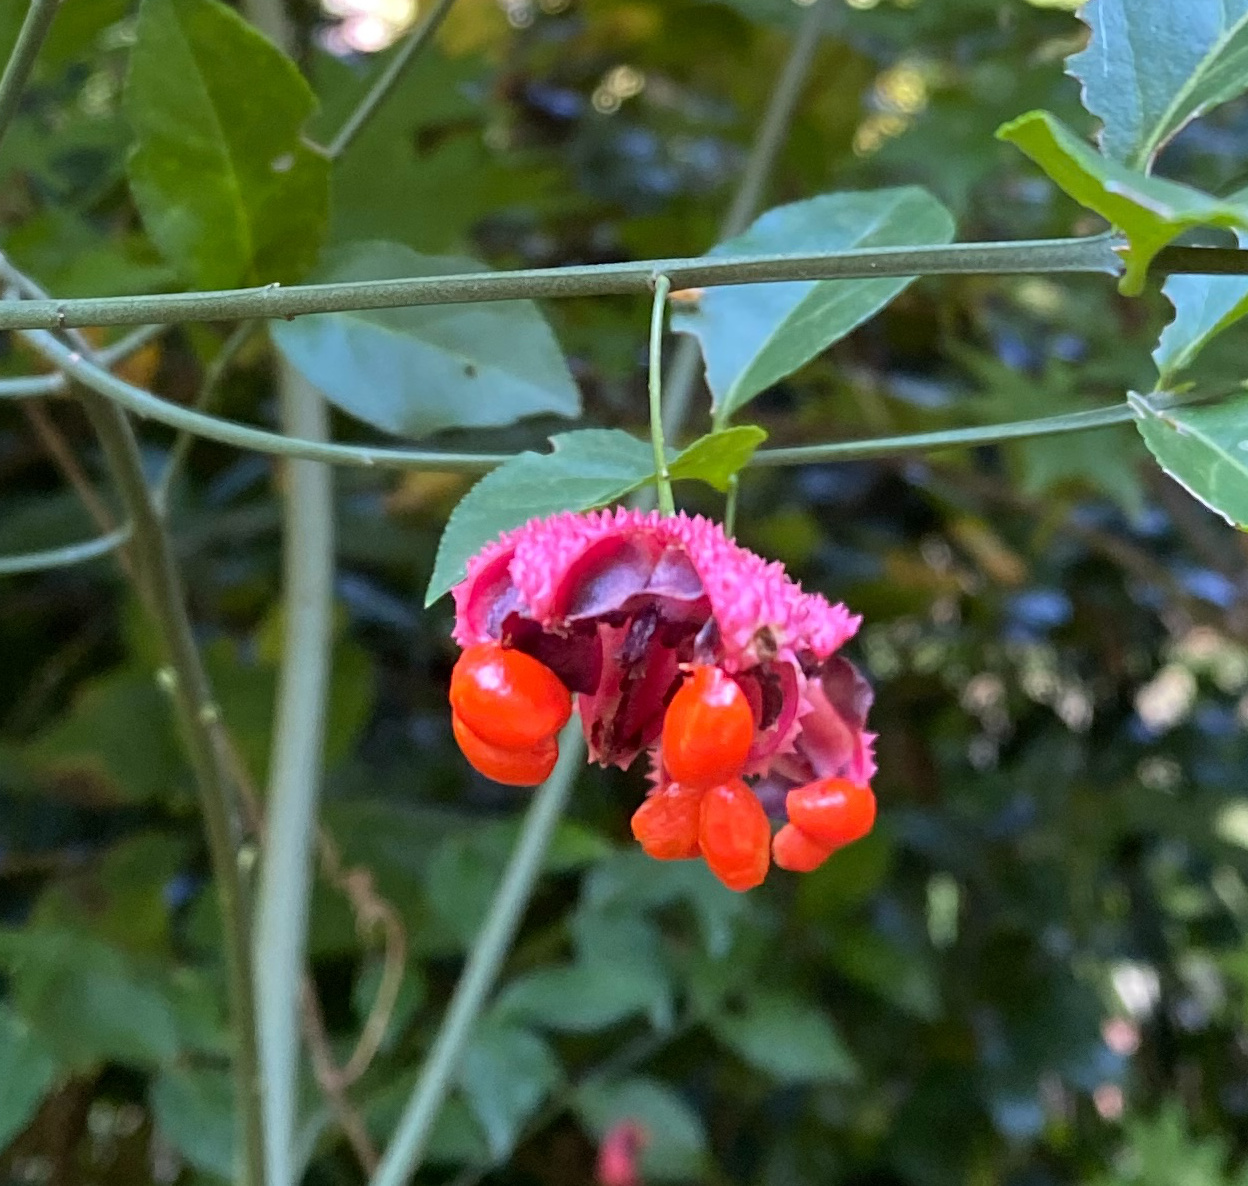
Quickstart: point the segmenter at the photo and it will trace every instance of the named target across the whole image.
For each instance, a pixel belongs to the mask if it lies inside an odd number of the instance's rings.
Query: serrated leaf
[[[699,479],[724,493],[728,490],[730,479],[747,465],[754,452],[767,438],[767,433],[758,426],[738,426],[704,435],[682,450],[675,459],[669,463],[669,474],[672,480]]]
[[[1129,395],[1144,442],[1165,471],[1204,504],[1238,527],[1248,527],[1248,395],[1241,395],[1213,405],[1168,407],[1155,396]]]
[[[717,1037],[751,1065],[783,1082],[852,1081],[858,1074],[856,1063],[825,1014],[812,1003],[787,993],[765,992],[748,997],[741,1011],[722,1014],[711,1021],[710,1025]]]
[[[1129,242],[1124,254],[1126,269],[1119,287],[1124,294],[1136,295],[1142,290],[1148,266],[1159,250],[1184,231],[1197,226],[1248,227],[1248,209],[1178,183],[1146,175],[1101,155],[1048,112],[1032,110],[998,129],[997,137],[1014,144],[1040,166],[1053,182],[1080,204],[1102,216],[1125,235]]]
[[[1102,120],[1101,149],[1110,158],[1146,170],[1161,147],[1192,119],[1248,89],[1248,0],[1089,0],[1080,15],[1092,30],[1088,48],[1068,59],[1069,72],[1082,82],[1084,106]]]
[[[705,1180],[707,1141],[701,1117],[682,1097],[661,1081],[649,1077],[637,1076],[615,1081],[590,1080],[578,1090],[575,1105],[578,1116],[599,1142],[618,1125],[629,1122],[639,1125],[645,1135],[638,1164],[644,1181]]]
[[[302,140],[302,128],[314,108],[314,96],[294,64],[236,13],[217,0],[142,0],[125,92],[126,110],[135,135],[135,148],[128,165],[132,193],[152,240],[191,282],[206,289],[299,280],[314,263],[327,226],[329,162]]]
[[[482,478],[459,502],[449,519],[441,539],[425,601],[429,606],[463,578],[468,559],[502,532],[519,526],[532,518],[546,516],[563,510],[582,511],[618,501],[653,477],[654,455],[650,444],[619,430],[586,429],[551,436],[553,450],[550,454],[521,453]]]
[[[446,428],[504,426],[526,416],[545,413],[572,417],[580,413],[580,395],[553,334],[536,306],[529,300],[316,314],[272,325],[273,339],[291,363],[338,407],[375,427],[407,437],[420,437]],[[396,243],[355,243],[332,251],[313,279],[329,283],[481,271],[485,266],[469,258],[422,255]]]
[[[487,1020],[478,1027],[463,1057],[458,1076],[460,1088],[486,1135],[492,1158],[504,1160],[514,1147],[524,1127],[562,1080],[560,1065],[546,1042],[529,1029],[497,1020]]]
[[[1166,387],[1174,377],[1189,367],[1209,342],[1248,313],[1248,277],[1174,274],[1168,278],[1162,291],[1175,308],[1175,317],[1164,329],[1152,356],[1160,374],[1160,387]],[[1248,204],[1248,193],[1241,191],[1229,200]],[[1248,233],[1238,232],[1240,248],[1248,248]]]
[[[58,1074],[56,1061],[27,1023],[11,1011],[6,1004],[0,1003],[0,1154],[32,1120],[47,1092],[52,1088]]]
[[[706,290],[694,307],[673,310],[671,328],[699,339],[717,415],[726,419],[756,395],[793,372],[880,310],[911,282],[912,278],[882,278],[728,286]],[[906,187],[876,191],[830,194],[772,209],[758,218],[746,232],[711,249],[708,258],[753,254],[843,251],[871,247],[946,243],[954,236],[954,221],[943,205],[921,188]]]

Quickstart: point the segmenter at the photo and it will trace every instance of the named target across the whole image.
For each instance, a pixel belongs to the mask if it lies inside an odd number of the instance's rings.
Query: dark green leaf
[[[1163,469],[1200,501],[1238,527],[1248,527],[1248,396],[1238,396],[1212,406],[1166,407],[1156,396],[1130,396],[1140,433]]]
[[[231,1073],[223,1069],[191,1069],[178,1067],[162,1070],[152,1082],[149,1091],[149,1099],[156,1124],[164,1138],[197,1170],[228,1180],[234,1180],[237,1169],[234,1152],[236,1132],[233,1083]]]
[[[27,1023],[0,1002],[0,1153],[24,1129],[34,1116],[45,1095],[52,1087],[58,1075],[56,1061]]]
[[[236,13],[217,0],[143,0],[126,86],[126,107],[137,141],[128,167],[132,192],[153,241],[192,283],[208,289],[301,279],[314,262],[327,225],[328,162],[305,143],[300,133],[314,106],[313,95],[294,64]]]
[[[635,968],[625,950],[615,959],[594,959],[570,964],[541,967],[514,980],[500,994],[497,1008],[499,1015],[520,1020],[558,1032],[585,1033],[608,1028],[630,1017],[646,1015],[663,1023],[670,1014],[666,982],[653,978],[650,968]]]
[[[1089,0],[1079,15],[1091,28],[1089,47],[1069,60],[1069,71],[1083,83],[1084,106],[1103,121],[1100,146],[1108,157],[1146,171],[1161,147],[1187,123],[1209,109],[1231,99],[1248,87],[1248,0]]]
[[[706,1137],[701,1118],[682,1097],[661,1081],[649,1077],[637,1076],[615,1081],[591,1080],[577,1091],[576,1109],[583,1122],[600,1142],[612,1128],[626,1122],[638,1123],[644,1134],[639,1170],[646,1181],[688,1180],[701,1181],[706,1179]]]
[[[698,479],[723,492],[727,491],[730,479],[747,464],[755,451],[767,437],[767,432],[756,426],[738,426],[705,435],[687,446],[668,466],[671,480]]]
[[[1148,266],[1158,251],[1185,230],[1202,225],[1229,227],[1248,226],[1248,209],[1172,181],[1147,176],[1100,154],[1046,111],[1032,111],[999,128],[998,137],[1016,145],[1043,169],[1056,184],[1079,203],[1101,215],[1129,239],[1124,255],[1126,269],[1120,285],[1123,293],[1135,296],[1142,290]]]
[[[762,992],[747,998],[740,1012],[723,1014],[712,1020],[711,1027],[716,1036],[750,1064],[783,1082],[850,1081],[858,1076],[856,1063],[825,1014],[812,1003],[795,996],[776,992]]]
[[[673,310],[672,329],[693,335],[700,341],[717,416],[725,420],[764,389],[783,379],[880,310],[911,282],[909,278],[883,278],[716,287],[703,293],[694,307]],[[794,253],[849,250],[873,247],[945,243],[952,239],[955,227],[948,211],[924,190],[908,187],[876,191],[830,194],[772,209],[758,218],[746,232],[717,246],[707,255],[712,258],[757,253]]]
[[[27,746],[24,754],[34,769],[46,775],[85,780],[91,793],[135,802],[174,798],[183,775],[183,761],[173,728],[168,699],[148,673],[124,669],[97,678],[85,684],[68,712]],[[134,722],[145,721],[143,745],[135,745]]]
[[[316,314],[273,325],[274,340],[289,360],[337,406],[366,422],[391,433],[417,438],[446,428],[500,426],[537,413],[574,416],[580,412],[579,392],[549,327],[532,301],[508,301],[476,305],[453,305]],[[422,256],[398,243],[357,243],[332,251],[314,278],[320,282],[341,282],[482,271],[484,266],[471,258]]]
[[[425,603],[430,605],[463,578],[468,559],[502,532],[520,526],[531,518],[547,516],[565,510],[582,511],[618,501],[653,477],[654,455],[650,444],[619,430],[586,429],[552,436],[553,451],[548,454],[522,453],[482,478],[455,507],[442,536]]]
[[[0,932],[0,965],[13,973],[13,1004],[56,1057],[78,1070],[108,1060],[139,1066],[169,1063],[181,1047],[176,1011],[157,974],[90,936],[71,931],[43,928]]]
[[[530,1030],[503,1022],[486,1019],[477,1028],[461,1063],[458,1078],[461,1089],[486,1135],[492,1158],[504,1160],[514,1147],[527,1121],[531,1119],[562,1079],[560,1066],[546,1042]]]

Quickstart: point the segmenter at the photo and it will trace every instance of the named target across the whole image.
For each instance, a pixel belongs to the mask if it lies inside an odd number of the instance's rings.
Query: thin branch
[[[17,39],[0,80],[0,140],[2,140],[18,108],[25,86],[60,4],[61,0],[31,0]]]
[[[324,151],[329,160],[336,160],[345,152],[368,121],[385,101],[404,73],[436,32],[451,9],[455,0],[437,0],[432,11],[407,37]]]
[[[226,372],[245,344],[258,327],[258,323],[251,321],[238,324],[207,365],[192,406],[195,411],[204,412],[210,409]],[[167,510],[170,493],[196,439],[196,434],[183,428],[172,445],[164,470],[156,487],[155,496],[158,506]]]
[[[655,280],[649,338],[648,388],[649,392],[649,416],[655,468],[655,481],[660,511],[666,515],[675,515],[675,505],[671,485],[663,426],[662,391],[663,387],[662,366],[662,343],[670,282],[666,276],[660,275]]]
[[[125,544],[131,535],[130,525],[126,525],[107,534],[88,541],[56,548],[16,555],[0,556],[0,577],[37,572],[50,569],[67,567],[87,562],[103,556]]]
[[[586,753],[579,721],[572,719],[559,736],[560,758],[550,778],[538,789],[523,822],[519,837],[480,931],[476,937],[437,1034],[423,1065],[420,1077],[370,1186],[404,1186],[420,1166],[432,1129],[448,1093],[472,1031],[511,946],[539,874],[545,854]]]
[[[263,318],[288,318],[311,313],[526,299],[651,293],[655,274],[667,274],[675,289],[796,280],[814,280],[927,275],[1093,273],[1115,276],[1122,272],[1114,235],[1104,234],[1082,238],[860,249],[846,252],[679,258],[623,263],[281,287],[277,285],[237,290],[38,301],[0,304],[0,330],[35,329]],[[1243,272],[1248,273],[1248,250],[1201,248],[1240,257]]]
[[[291,437],[196,412],[164,400],[96,366],[43,331],[22,331],[22,337],[43,357],[76,380],[132,412],[222,443],[265,453],[364,468],[413,469],[435,472],[484,473],[506,462],[513,454],[457,453],[335,444]],[[1133,418],[1126,403],[1105,408],[995,425],[758,451],[751,460],[750,467],[769,467],[864,459],[951,447],[991,444],[1003,440],[1054,435],[1125,423]]]
[[[8,378],[0,378],[0,399],[22,399],[66,395],[71,387],[64,373],[56,373]],[[154,325],[139,328],[111,345],[96,351],[96,359],[101,365],[110,370],[136,353],[156,338],[167,332],[169,327],[165,325]]]
[[[95,489],[60,431],[40,404],[23,404],[23,413],[42,446],[71,486],[99,530],[106,533],[114,531],[117,527],[115,516]]]
[[[323,766],[326,708],[331,667],[332,599],[335,556],[331,470],[319,463],[293,459],[287,463],[282,479],[284,636],[278,681],[268,796],[268,840],[261,869],[255,922],[257,1011],[264,1094],[268,1186],[295,1186],[299,1055],[299,1014],[312,878],[312,852]],[[325,400],[284,360],[279,360],[279,389],[284,427],[309,439],[323,439],[329,431]]]

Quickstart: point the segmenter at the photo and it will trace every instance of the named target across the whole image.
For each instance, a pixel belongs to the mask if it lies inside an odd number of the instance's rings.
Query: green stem
[[[20,103],[21,97],[39,52],[58,10],[61,0],[32,0],[29,7],[0,81],[0,141],[7,131]]]
[[[257,322],[244,322],[237,326],[222,344],[207,366],[192,406],[195,411],[203,412],[210,408],[223,378],[230,365],[257,328]],[[167,461],[156,488],[155,496],[158,506],[167,511],[170,493],[196,439],[195,432],[185,428],[180,431],[171,448]]]
[[[283,531],[283,649],[278,681],[268,795],[268,826],[256,908],[254,968],[264,1102],[267,1180],[270,1186],[294,1186],[297,1180],[296,1135],[298,1121],[299,1011],[305,963],[313,852],[324,752],[325,720],[331,665],[333,575],[334,571],[332,471],[320,462],[289,460],[282,481]],[[283,359],[278,385],[284,427],[312,439],[323,439],[329,430],[325,400]]]
[[[281,287],[277,286],[223,291],[0,303],[0,330],[26,329],[264,318],[287,318],[310,313],[508,300],[650,293],[656,274],[666,274],[675,289],[781,281],[928,275],[1074,273],[1119,274],[1122,270],[1112,234],[1080,238],[913,247],[880,247],[841,252],[681,258],[623,263]],[[1248,250],[1204,249],[1242,256],[1242,271],[1248,274]]]
[[[30,573],[80,564],[103,556],[125,544],[130,537],[131,528],[127,525],[88,541],[56,548],[10,556],[0,556],[0,576],[8,576]]]
[[[662,397],[662,342],[670,281],[665,275],[655,277],[649,340],[649,366],[648,370],[649,414],[655,469],[655,484],[657,489],[659,509],[665,515],[675,515],[675,505],[668,468],[666,445],[663,426]]]
[[[0,399],[18,399],[48,397],[62,395],[69,391],[70,385],[65,375],[61,373],[0,378]],[[153,340],[167,332],[168,327],[164,325],[154,325],[139,328],[113,344],[95,352],[95,360],[103,367],[111,369],[127,359]]]
[[[405,71],[436,32],[451,9],[455,0],[438,0],[431,13],[410,33],[357,106],[325,149],[326,156],[331,160],[339,158],[351,144],[367,122],[385,101]]]
[[[238,862],[238,837],[232,806],[230,778],[209,730],[220,714],[197,650],[172,549],[147,486],[137,442],[122,409],[89,390],[82,397],[132,524],[131,552],[137,561],[169,663],[167,682],[199,789],[224,931],[233,1033],[237,1042],[234,1070],[243,1132],[242,1182],[248,1186],[262,1186],[263,1171],[254,1004],[251,988],[250,929],[244,902],[243,879]]]
[[[948,448],[987,445],[1015,439],[1034,438],[1103,428],[1133,422],[1134,414],[1129,404],[1123,403],[1103,408],[1008,423],[807,446],[759,450],[750,461],[751,468],[767,468],[865,459]]]
[[[300,1019],[312,874],[312,851],[317,825],[331,660],[334,561],[333,473],[326,465],[307,460],[290,460],[280,486],[283,521],[283,645],[278,680],[268,794],[268,826],[256,908],[256,956],[254,968],[263,1104],[266,1186],[297,1186],[301,1168],[296,1151],[300,1060]],[[329,416],[325,398],[294,367],[279,357],[277,378],[282,433],[321,444],[329,439]],[[294,51],[294,31],[282,0],[244,0],[252,19],[289,56]]]
[[[539,874],[545,853],[564,809],[586,751],[579,721],[574,717],[559,736],[560,758],[551,776],[536,793],[485,920],[475,940],[417,1084],[370,1186],[405,1186],[420,1165],[434,1125],[451,1086],[474,1025],[490,993],[515,936]]]
[[[169,403],[91,363],[44,331],[24,331],[21,336],[43,357],[77,381],[132,412],[209,439],[253,451],[361,468],[414,469],[433,472],[486,473],[510,459],[514,454],[438,452],[335,444],[291,437],[191,411],[181,405]],[[1124,403],[1105,408],[1001,424],[757,451],[746,468],[762,468],[870,458],[958,446],[985,445],[1007,440],[1055,435],[1126,423],[1133,419],[1130,407]]]

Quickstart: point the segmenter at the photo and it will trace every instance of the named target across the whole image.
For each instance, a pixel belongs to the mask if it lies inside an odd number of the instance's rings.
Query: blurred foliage
[[[876,832],[814,873],[736,897],[695,864],[656,865],[629,843],[627,821],[644,790],[640,772],[584,772],[521,935],[440,1120],[423,1181],[559,1184],[591,1181],[595,1143],[620,1120],[644,1124],[646,1181],[927,1186],[1242,1182],[1248,1145],[1248,555],[1239,536],[1150,466],[1130,428],[908,460],[750,472],[742,480],[739,537],[866,618],[852,652],[875,684],[882,816]],[[14,1183],[211,1183],[228,1174],[233,1122],[217,920],[191,784],[157,680],[154,644],[113,565],[106,563],[0,582],[0,1177]],[[710,247],[802,10],[790,0],[459,0],[436,43],[331,171],[327,249],[351,259],[379,239],[506,268],[696,254]],[[475,778],[453,748],[444,691],[453,656],[446,599],[422,610],[442,527],[466,480],[342,470],[336,478],[339,607],[324,834],[406,932],[403,984],[371,1065],[348,1093],[376,1142],[393,1127],[514,839],[523,796]],[[1062,62],[1087,36],[1067,4],[1001,0],[832,0],[827,32],[768,192],[768,206],[854,189],[923,185],[954,213],[960,240],[1062,236],[1099,227],[993,131],[1033,106],[1090,131]],[[1149,356],[1172,312],[1156,286],[1129,302],[1102,276],[921,278],[870,321],[752,401],[774,445],[947,427],[1103,405],[1154,382]],[[170,248],[129,197],[130,148],[156,133],[134,117],[135,89],[169,81],[165,67],[126,80],[137,12],[126,0],[66,0],[0,157],[3,250],[57,295],[160,291],[189,276],[287,277],[302,261]],[[274,684],[279,466],[201,442],[173,490],[171,520],[198,627],[245,773],[263,783]],[[544,306],[593,426],[636,429],[643,421],[646,301],[604,297]],[[311,954],[333,1055],[345,1062],[380,990],[381,931],[356,925],[360,899],[324,875],[313,899]],[[8,550],[79,538],[90,526],[25,417],[8,401],[0,409],[0,543]],[[1239,99],[1186,130],[1160,154],[1158,173],[1222,194],[1244,183],[1248,104]],[[321,106],[309,132],[326,140],[379,65],[321,49],[331,19],[301,2],[302,65]],[[145,379],[168,398],[190,402],[229,328],[208,324],[165,334]],[[217,408],[238,419],[271,420],[273,348],[257,336],[227,367]],[[307,1071],[307,1181],[326,1186],[363,1179]],[[438,433],[446,447],[534,449],[569,422],[548,414],[508,427]],[[1242,324],[1190,364],[1194,377],[1225,388],[1242,380]],[[102,471],[86,424],[68,402],[48,409],[96,482]],[[249,160],[256,146],[203,111],[217,153]],[[721,514],[720,497],[693,484],[677,491],[688,508]],[[303,108],[299,80],[287,80],[276,138]],[[0,363],[6,376],[29,373],[34,361],[11,339]],[[291,211],[279,186],[263,224],[278,235]],[[0,44],[8,44],[24,4],[2,0]],[[198,212],[225,239],[229,222],[206,192]],[[144,428],[154,474],[172,436]],[[380,317],[355,320],[350,334],[389,333]],[[414,367],[434,349],[408,325]],[[705,392],[687,437],[710,428]],[[342,414],[344,440],[366,430]]]

